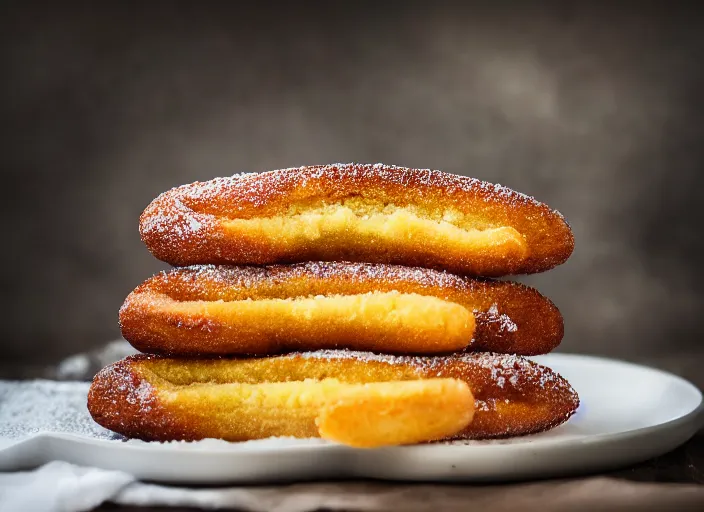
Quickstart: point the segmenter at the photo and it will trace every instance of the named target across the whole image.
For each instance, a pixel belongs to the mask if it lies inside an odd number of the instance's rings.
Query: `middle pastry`
[[[123,337],[141,352],[185,356],[261,354],[341,348],[365,351],[405,354],[438,354],[465,350],[534,355],[549,352],[559,344],[563,335],[563,319],[557,307],[535,289],[514,282],[473,279],[433,270],[392,265],[336,262],[309,262],[300,264],[257,267],[216,266],[209,265],[178,268],[157,274],[135,289],[127,298],[120,311],[120,321]]]

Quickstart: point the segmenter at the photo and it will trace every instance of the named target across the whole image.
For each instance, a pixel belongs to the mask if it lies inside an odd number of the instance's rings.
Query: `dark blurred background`
[[[704,24],[696,9],[635,2],[354,3],[347,7],[322,3],[265,4],[259,7],[210,2],[81,3],[77,4],[3,4],[1,18],[0,102],[3,124],[0,158],[3,215],[1,356],[5,366],[48,363],[119,337],[117,310],[130,290],[164,265],[153,259],[139,240],[136,220],[155,195],[178,184],[246,171],[261,171],[307,164],[357,161],[439,169],[501,183],[532,195],[565,213],[575,232],[576,250],[567,264],[547,273],[523,279],[551,297],[565,314],[566,334],[561,350],[643,360],[666,367],[675,355],[690,362],[674,370],[692,376],[704,360],[700,330],[704,244],[696,212],[703,185],[704,144],[703,105]]]

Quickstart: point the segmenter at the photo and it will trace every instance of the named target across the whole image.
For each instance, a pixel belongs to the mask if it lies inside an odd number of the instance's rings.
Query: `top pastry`
[[[255,174],[246,174],[183,185],[161,194],[143,212],[140,221],[141,238],[155,257],[173,265],[218,264],[256,265],[310,261],[347,261],[396,264],[445,270],[459,274],[491,277],[541,272],[563,263],[571,254],[574,244],[572,232],[561,214],[530,197],[507,188],[468,177],[431,170],[419,170],[379,164],[335,164],[287,169]]]

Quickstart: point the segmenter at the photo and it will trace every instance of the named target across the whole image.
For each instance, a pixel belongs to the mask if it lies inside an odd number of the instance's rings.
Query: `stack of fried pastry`
[[[95,378],[88,397],[89,412],[100,425],[129,437],[158,441],[215,438],[238,441],[278,436],[321,437],[360,448],[441,440],[498,438],[536,433],[564,423],[577,409],[579,397],[563,377],[523,356],[548,353],[561,342],[564,321],[555,305],[536,290],[514,282],[489,278],[544,271],[564,262],[574,249],[572,231],[559,213],[532,198],[500,186],[457,175],[381,165],[336,164],[241,175],[177,187],[155,198],[140,217],[140,236],[154,256],[176,267],[150,278],[129,295],[119,313],[123,337],[142,353],[104,368]]]

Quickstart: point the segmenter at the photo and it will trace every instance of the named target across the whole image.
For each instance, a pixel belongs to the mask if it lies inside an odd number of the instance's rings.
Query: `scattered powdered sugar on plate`
[[[116,442],[130,446],[146,446],[171,450],[276,449],[305,446],[335,445],[322,439],[298,439],[291,437],[280,437],[235,443],[214,439],[207,439],[195,442],[174,441],[163,443],[127,439],[102,427],[93,421],[87,409],[87,395],[90,384],[86,382],[61,382],[46,380],[35,380],[31,381],[0,381],[0,448],[40,434],[69,434],[89,439]]]
[[[66,433],[90,437],[96,439],[121,439],[121,437],[103,428],[94,422],[88,412],[86,403],[89,383],[83,382],[60,382],[43,380],[17,382],[9,381],[0,381],[0,440],[20,440],[41,433]]]

